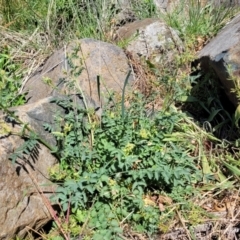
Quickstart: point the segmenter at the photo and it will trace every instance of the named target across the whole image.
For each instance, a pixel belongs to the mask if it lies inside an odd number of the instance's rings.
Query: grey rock
[[[111,44],[91,39],[82,39],[82,40],[71,43],[65,48],[60,49],[51,56],[48,59],[44,65],[27,83],[23,91],[28,91],[27,97],[29,104],[49,96],[54,96],[78,93],[82,91],[86,97],[90,101],[94,103],[95,108],[101,107],[110,94],[115,93],[121,93],[123,88],[125,79],[130,69],[127,58],[123,50],[118,47]],[[98,94],[97,77],[99,76],[101,85],[100,88],[101,95],[100,93],[100,100]],[[49,85],[44,83],[44,79],[50,80],[51,84]],[[72,83],[74,83],[70,91],[67,86]],[[77,70],[79,74],[77,75]],[[131,75],[131,80],[133,79]]]
[[[235,89],[234,81],[230,80],[230,75],[239,80],[240,74],[240,17],[240,13],[220,31],[215,38],[212,39],[200,52],[198,56],[200,60],[202,67],[206,72],[210,67],[213,68],[223,85],[226,93],[231,102],[236,106],[238,106],[238,100],[235,92],[231,91]]]
[[[171,61],[175,51],[183,51],[183,45],[176,31],[165,24],[162,20],[158,19],[145,19],[143,20],[134,22],[126,25],[119,29],[117,33],[117,41],[129,39],[128,45],[126,49],[136,57],[140,57],[143,58],[148,59],[155,63],[160,63],[163,56],[170,61]]]
[[[36,102],[30,104],[26,104],[22,106],[14,107],[10,109],[23,123],[28,123],[32,130],[33,130],[46,142],[52,146],[56,146],[56,141],[52,134],[51,134],[46,131],[45,130],[43,126],[44,124],[48,124],[52,126],[54,125],[54,120],[55,116],[59,115],[60,116],[64,114],[64,109],[59,106],[55,103],[53,102],[54,98],[55,97],[49,97],[40,100]],[[55,129],[55,131],[59,130],[60,129]]]
[[[212,0],[212,1],[210,0],[215,7],[230,7],[239,6],[240,4],[240,0]]]
[[[49,97],[33,103],[8,109],[17,117],[14,121],[5,113],[0,113],[0,174],[1,178],[0,185],[0,212],[1,216],[0,223],[1,228],[0,233],[0,240],[7,239],[12,239],[17,236],[23,238],[25,237],[30,227],[36,231],[52,219],[42,198],[36,188],[36,184],[44,193],[45,197],[49,198],[57,187],[49,180],[49,169],[57,163],[57,159],[52,155],[49,149],[42,144],[38,143],[33,152],[29,155],[25,155],[24,159],[17,158],[15,165],[8,159],[24,142],[21,136],[23,126],[20,121],[26,124],[46,142],[52,146],[56,144],[55,138],[49,133],[44,130],[43,126],[44,122],[53,125],[54,121],[54,117],[58,114],[64,114],[64,110],[56,104],[52,102],[53,97]],[[56,127],[54,131],[59,131]]]
[[[47,198],[50,197],[50,193],[56,189],[49,180],[48,169],[56,163],[56,160],[45,146],[39,144],[34,153],[25,160],[17,159],[16,164],[12,164],[8,157],[25,141],[21,137],[14,135],[1,137],[0,142],[0,173],[1,177],[0,186],[0,215],[1,213],[0,224],[1,228],[0,233],[0,240],[13,239],[17,236],[21,238],[25,237],[29,228],[35,229],[37,231],[49,221],[51,217],[42,199],[35,186],[34,182],[35,181],[44,193]],[[17,124],[14,128],[11,124],[6,124],[2,118],[0,121],[0,129],[2,129],[4,125],[8,125],[8,128],[15,132],[22,130]],[[34,180],[29,176],[34,176]],[[27,165],[25,161],[29,162]]]

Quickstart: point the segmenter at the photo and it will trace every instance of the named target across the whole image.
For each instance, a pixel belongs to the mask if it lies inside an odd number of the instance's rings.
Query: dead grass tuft
[[[164,90],[161,85],[158,84],[158,80],[156,74],[154,74],[152,70],[147,66],[146,62],[142,61],[129,52],[125,51],[127,57],[128,57],[134,76],[134,80],[133,90],[136,90],[140,92],[144,95],[145,99],[149,100],[147,106],[146,104],[146,109],[151,110],[152,112],[153,108],[155,111],[161,109],[163,104],[163,99],[161,98],[162,94],[161,94]],[[154,95],[154,99],[149,99]]]
[[[38,28],[33,32],[31,36],[18,32],[16,32],[2,26],[0,26],[0,50],[8,49],[12,60],[17,64],[18,64],[22,67],[19,70],[19,72],[23,73],[22,86],[19,91],[21,94],[23,87],[27,81],[37,70],[41,66],[52,51],[52,47],[47,37],[44,33],[40,32]]]

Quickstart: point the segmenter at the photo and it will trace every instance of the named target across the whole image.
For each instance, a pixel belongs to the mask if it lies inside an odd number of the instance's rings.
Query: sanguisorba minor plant
[[[61,203],[65,212],[71,204],[72,212],[68,230],[73,235],[85,234],[95,239],[119,239],[124,233],[124,226],[129,225],[133,230],[151,235],[159,228],[159,217],[161,213],[157,205],[150,205],[145,201],[146,197],[156,194],[169,194],[174,201],[179,201],[194,193],[194,185],[201,178],[201,174],[195,165],[195,159],[189,156],[186,150],[170,141],[165,142],[165,134],[172,134],[175,130],[175,125],[182,119],[181,114],[174,111],[160,111],[150,118],[144,108],[144,99],[139,93],[134,92],[131,107],[123,109],[121,103],[113,108],[106,108],[100,119],[90,124],[84,120],[88,114],[86,110],[75,106],[71,99],[57,100],[58,104],[68,108],[67,114],[61,120],[64,124],[62,132],[56,134],[59,144],[59,150],[61,161],[58,169],[51,169],[51,175],[61,183],[53,200]],[[94,142],[89,140],[90,130],[94,130]],[[74,221],[74,231],[70,229]]]

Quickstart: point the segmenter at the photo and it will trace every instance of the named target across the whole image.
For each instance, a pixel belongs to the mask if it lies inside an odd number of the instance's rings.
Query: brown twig
[[[32,169],[30,168],[26,162],[23,163],[23,164],[27,171],[31,179],[35,186],[37,191],[41,197],[52,218],[53,218],[57,225],[59,229],[63,235],[65,239],[66,240],[70,240],[70,239],[66,234],[64,230],[61,225],[61,222],[57,216],[56,213],[51,205],[50,201],[44,194],[42,190],[39,186],[35,178],[32,173]]]

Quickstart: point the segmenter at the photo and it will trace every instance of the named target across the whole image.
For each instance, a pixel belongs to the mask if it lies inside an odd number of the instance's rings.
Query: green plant
[[[64,125],[62,134],[57,135],[62,166],[68,165],[72,171],[58,190],[54,200],[61,202],[64,211],[68,209],[69,200],[75,212],[78,208],[83,212],[91,207],[89,220],[87,224],[88,229],[94,228],[93,236],[99,236],[103,234],[109,235],[109,239],[122,232],[120,223],[124,220],[129,223],[133,223],[134,228],[150,234],[158,230],[158,222],[159,210],[155,207],[145,206],[143,199],[145,194],[150,191],[165,192],[180,199],[192,194],[194,185],[201,177],[201,173],[195,166],[194,159],[190,157],[184,149],[169,141],[164,140],[166,133],[173,134],[176,123],[182,119],[181,114],[161,111],[152,118],[147,117],[144,107],[143,97],[135,92],[133,104],[122,113],[122,105],[113,109],[105,109],[100,122],[94,127],[94,143],[92,147],[89,138],[91,126],[83,120],[86,115],[86,110],[73,106],[71,100],[66,99],[57,103],[68,107],[68,113],[63,119]],[[110,219],[102,220],[111,215]],[[67,126],[72,126],[65,132]],[[103,209],[110,211],[106,214]],[[74,173],[79,176],[74,178]],[[95,221],[92,215],[96,215]]]
[[[214,35],[231,15],[231,10],[223,9],[214,9],[209,5],[203,8],[194,1],[188,1],[189,5],[182,5],[170,15],[166,15],[167,22],[179,32],[184,44],[184,51],[176,53],[170,63],[166,56],[162,58],[159,66],[146,62],[157,79],[146,96],[142,96],[136,89],[131,96],[126,96],[127,75],[121,101],[112,103],[111,106],[104,106],[102,116],[97,116],[94,109],[89,107],[86,96],[78,85],[74,86],[77,93],[54,100],[65,110],[65,114],[55,116],[55,126],[45,125],[46,130],[50,132],[56,137],[57,147],[53,148],[36,135],[27,124],[20,122],[8,108],[13,105],[24,104],[24,95],[18,98],[14,97],[20,85],[21,76],[17,74],[19,67],[11,61],[9,50],[0,55],[1,79],[2,100],[0,106],[11,118],[23,126],[19,133],[14,133],[24,138],[26,142],[12,156],[13,163],[17,158],[23,158],[36,152],[39,142],[50,148],[60,161],[50,172],[51,177],[59,187],[51,200],[59,205],[61,210],[58,215],[52,214],[54,221],[51,231],[45,238],[54,240],[61,239],[83,238],[84,240],[97,239],[123,239],[136,232],[150,236],[159,230],[166,231],[170,230],[176,216],[181,216],[192,225],[200,223],[206,213],[193,204],[191,197],[208,188],[215,189],[233,185],[226,177],[239,178],[238,154],[226,154],[227,148],[222,141],[212,135],[220,132],[232,119],[219,100],[214,86],[202,96],[203,88],[197,81],[201,74],[191,76],[191,63],[194,58],[199,38],[205,41]],[[103,39],[110,27],[108,23],[117,10],[116,6],[109,7],[104,0],[90,1],[64,0],[38,1],[27,0],[23,1],[4,1],[4,25],[15,29],[31,31],[37,26],[47,34],[49,43],[60,45],[61,41],[76,37],[91,37]],[[140,18],[155,16],[156,10],[152,0],[131,1],[135,14]],[[196,114],[207,120],[209,128],[203,128],[197,121],[180,111],[187,109],[182,106],[187,102],[192,104]],[[73,86],[83,67],[80,60],[80,66],[76,67],[69,61],[71,79],[67,79]],[[169,197],[174,201],[167,207],[163,207],[153,198],[162,194]],[[160,94],[164,100],[160,110],[146,108]],[[11,133],[10,125],[0,122],[4,137]],[[201,79],[203,85],[212,84],[212,79]],[[49,78],[45,79],[49,84]],[[126,104],[127,98],[130,104]]]
[[[196,47],[199,38],[207,40],[215,35],[234,14],[235,10],[232,8],[226,8],[222,7],[216,8],[211,3],[204,6],[201,5],[201,1],[187,0],[181,0],[180,4],[170,13],[165,16],[164,17],[168,24],[172,27],[178,30],[180,34],[180,36],[184,41],[186,46],[191,48]]]
[[[226,138],[225,134],[228,130],[229,139],[233,139],[235,134],[234,133],[234,123],[232,114],[226,106],[227,104],[223,105],[221,99],[223,99],[224,94],[220,83],[216,76],[212,73],[210,74],[199,74],[194,77],[194,82],[192,82],[192,87],[190,92],[185,96],[181,97],[177,100],[184,102],[183,109],[189,112],[193,116],[202,124],[206,131],[210,132],[220,139]],[[206,94],[202,94],[203,91]]]
[[[22,74],[18,72],[19,68],[19,65],[18,65],[11,60],[11,57],[9,53],[9,49],[5,48],[0,55],[0,100],[2,105],[7,108],[24,104],[25,102],[25,95],[23,94],[19,94],[18,92],[21,85],[21,82]]]
[[[35,29],[37,26],[41,24],[47,11],[48,3],[49,1],[44,0],[40,1],[28,0],[1,0],[0,3],[0,11],[1,15],[3,18],[3,25],[9,27],[13,29],[21,29],[27,31]]]
[[[46,32],[49,40],[53,45],[59,45],[60,43],[59,39],[65,41],[73,38],[74,37],[80,38],[89,37],[106,40],[111,27],[111,20],[119,10],[119,6],[117,0],[115,3],[107,1],[98,0],[94,1],[90,0],[83,1],[73,0],[70,1],[66,0],[37,1],[29,0],[20,0],[16,1],[10,0],[1,0],[0,12],[3,17],[3,25],[15,30],[30,31],[36,30],[36,28]],[[131,5],[136,15],[140,18],[150,17],[155,15],[155,8],[152,0],[137,1],[133,0],[129,4]]]
[[[72,1],[62,0],[55,0],[48,6],[48,15],[46,16],[47,30],[49,32],[52,41],[57,41],[57,38],[61,37],[62,39],[67,40],[73,37],[81,38],[90,37],[98,39],[106,39],[106,34],[110,29],[110,25],[109,23],[112,17],[117,10],[113,4],[106,1],[99,0],[95,1],[90,0],[84,1],[70,0]],[[65,33],[68,32],[68,39],[66,39]]]
[[[144,0],[140,1],[136,0],[132,0],[131,3],[131,5],[135,13],[139,19],[143,19],[151,17],[156,17],[157,15],[157,10],[155,5],[153,1],[154,0]]]

